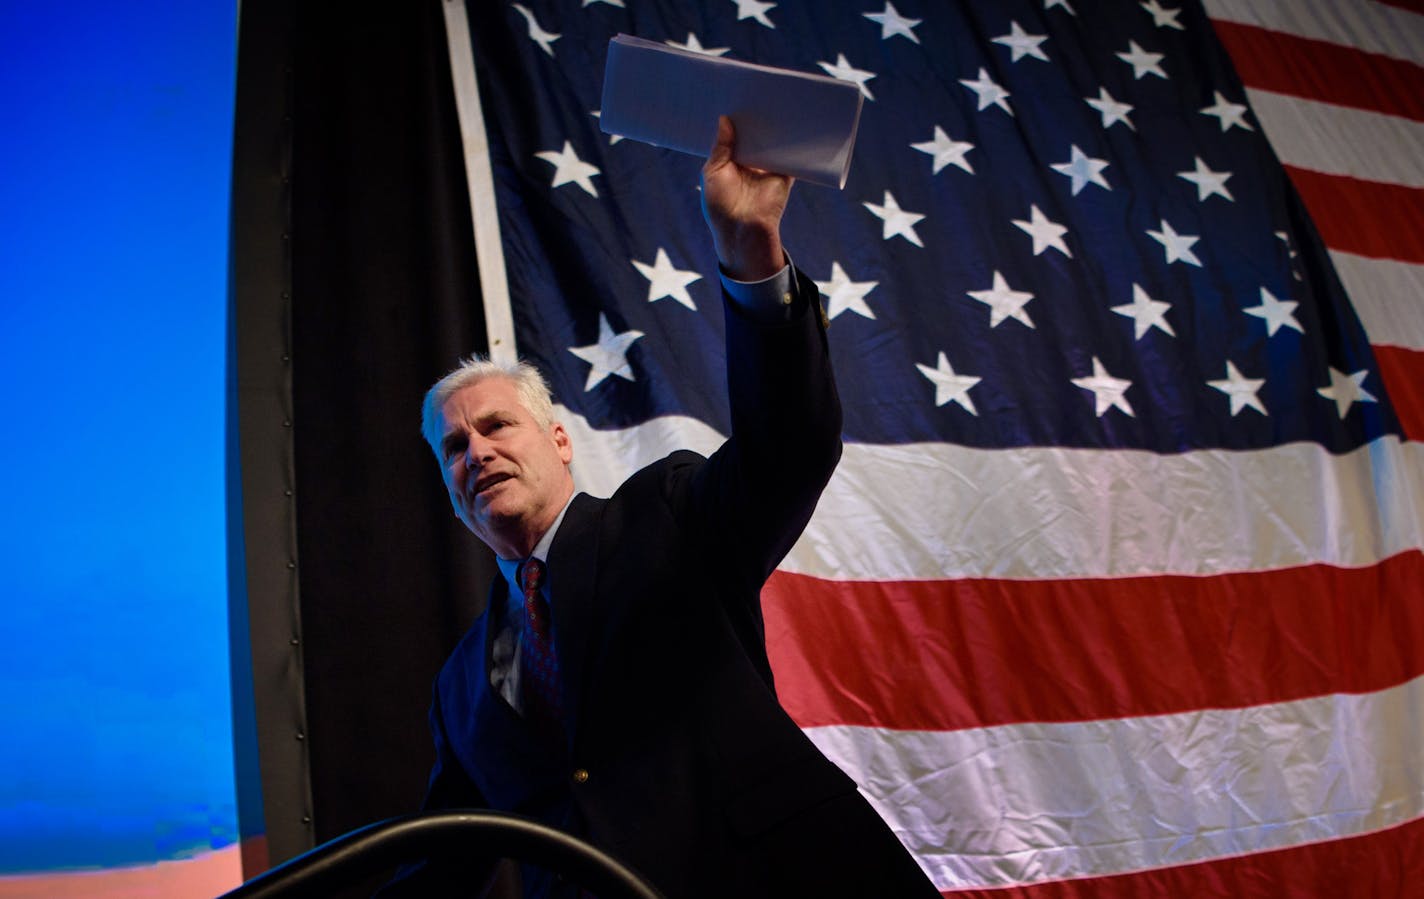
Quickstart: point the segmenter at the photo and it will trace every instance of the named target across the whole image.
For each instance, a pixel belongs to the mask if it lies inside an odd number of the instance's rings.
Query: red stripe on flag
[[[1249,87],[1424,121],[1424,95],[1416,87],[1424,82],[1424,67],[1328,42],[1304,38],[1247,25],[1216,21],[1214,27],[1244,83]]]
[[[1424,14],[1424,0],[1375,0],[1384,5],[1392,6],[1412,12]]]
[[[1407,439],[1424,442],[1424,351],[1388,346],[1374,346],[1373,350],[1380,370],[1380,375]]]
[[[1286,165],[1286,169],[1326,244],[1331,248],[1374,258],[1388,258],[1413,263],[1424,263],[1424,189],[1328,174]]]
[[[1071,721],[1172,713],[1215,707],[1240,707],[1339,692],[1369,692],[1404,682],[1424,671],[1424,552],[1411,551],[1362,569],[1320,566],[1204,577],[1178,576],[1059,580],[832,581],[777,571],[762,592],[768,638],[780,702],[801,726],[859,725],[918,730],[943,730],[1026,722]]]
[[[1400,825],[1360,836],[1173,867],[1120,875],[1002,888],[943,892],[950,899],[1139,899],[1144,896],[1189,897],[1196,899],[1320,899],[1324,897],[1416,897],[1424,880],[1424,818]]]

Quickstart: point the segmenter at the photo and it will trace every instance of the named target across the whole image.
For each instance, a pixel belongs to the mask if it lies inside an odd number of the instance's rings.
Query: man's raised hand
[[[736,163],[732,158],[736,131],[728,116],[719,116],[717,137],[702,172],[702,208],[713,238],[720,264],[729,277],[743,281],[756,281],[772,276],[785,265],[779,229],[793,179],[789,176],[764,171]]]

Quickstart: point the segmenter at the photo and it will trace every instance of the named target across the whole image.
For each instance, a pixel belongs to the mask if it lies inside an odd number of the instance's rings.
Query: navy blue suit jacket
[[[542,740],[490,685],[491,649],[507,587],[496,578],[487,609],[457,647],[438,677],[430,716],[437,754],[425,808],[485,807],[525,814],[581,836],[640,870],[670,898],[798,896],[812,871],[834,870],[817,896],[938,896],[843,772],[826,760],[778,704],[765,646],[759,590],[805,527],[841,453],[841,415],[815,286],[798,274],[796,298],[777,324],[756,323],[726,300],[728,375],[733,434],[710,458],[679,451],[635,473],[607,501],[580,494],[572,500],[547,558],[555,641],[569,720],[562,741]],[[561,895],[564,887],[526,867],[525,895]],[[468,890],[474,869],[425,870],[427,886],[443,878]]]

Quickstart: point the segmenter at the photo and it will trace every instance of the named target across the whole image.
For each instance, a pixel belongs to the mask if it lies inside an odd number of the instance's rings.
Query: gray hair
[[[498,362],[477,354],[460,361],[459,365],[436,382],[426,393],[422,405],[421,432],[428,443],[439,457],[439,445],[443,435],[438,430],[442,406],[458,390],[490,378],[504,378],[512,382],[521,403],[541,428],[547,430],[555,421],[550,387],[538,369],[527,361]]]

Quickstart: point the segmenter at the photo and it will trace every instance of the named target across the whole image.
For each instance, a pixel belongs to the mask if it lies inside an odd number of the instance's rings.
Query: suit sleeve
[[[688,512],[701,529],[698,538],[720,571],[737,578],[745,588],[758,589],[802,533],[841,455],[841,410],[829,356],[828,341],[816,286],[797,270],[793,298],[778,321],[755,319],[725,296],[728,390],[733,434],[692,476]]]

